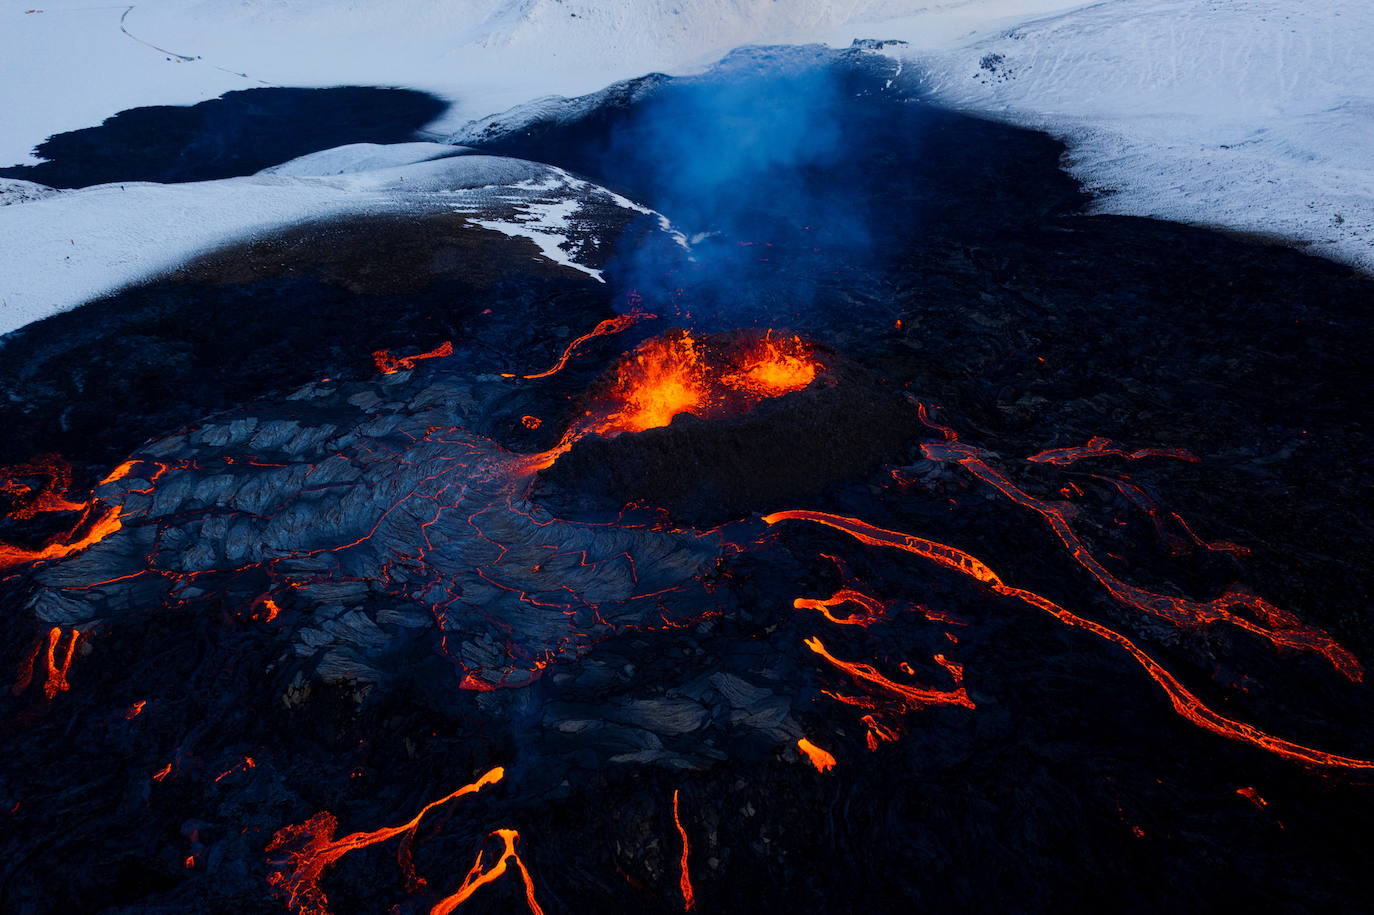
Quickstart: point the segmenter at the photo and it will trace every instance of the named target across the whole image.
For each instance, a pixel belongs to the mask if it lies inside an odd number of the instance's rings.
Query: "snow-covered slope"
[[[0,165],[26,162],[33,147],[51,134],[91,126],[121,110],[141,105],[189,104],[233,90],[266,86],[332,86],[346,84],[410,87],[432,92],[455,106],[435,130],[446,135],[466,122],[547,94],[580,95],[649,71],[682,72],[705,66],[739,45],[830,40],[846,45],[899,15],[901,31],[919,47],[940,47],[1049,11],[1083,5],[1084,0],[962,0],[935,4],[914,0],[327,0],[141,0],[131,7],[68,0],[44,6],[41,0],[0,0],[0,112]]]
[[[111,184],[58,193],[0,209],[0,249],[7,253],[0,265],[0,334],[134,283],[166,272],[217,247],[297,223],[335,216],[391,213],[450,211],[468,215],[472,225],[533,241],[542,257],[600,280],[600,274],[588,257],[596,246],[592,235],[608,208],[623,211],[626,219],[652,213],[620,196],[552,167],[517,159],[462,154],[462,148],[437,144],[355,145],[301,158],[251,177],[168,185],[149,183]]]
[[[396,85],[428,90],[453,104],[430,129],[436,138],[461,133],[464,124],[547,95],[575,96],[651,71],[695,72],[740,44],[820,41],[846,46],[855,37],[898,38],[911,43],[898,52],[923,71],[935,96],[966,109],[1048,129],[1071,142],[1073,172],[1104,194],[1098,208],[1263,233],[1310,245],[1312,250],[1374,271],[1374,38],[1374,3],[1362,0],[1112,0],[950,0],[481,0],[144,0],[128,7],[70,2],[29,11],[39,0],[0,0],[0,165],[28,161],[31,148],[50,134],[92,125],[122,109],[141,105],[193,103],[235,89],[263,86]],[[353,151],[320,154],[311,179],[287,172],[186,187],[139,185],[55,194],[23,182],[0,186],[0,242],[8,253],[0,273],[1,331],[171,265],[187,253],[293,221],[374,206],[395,206],[398,190],[322,184],[320,176],[355,168],[370,174],[413,155],[390,148],[359,164]],[[537,230],[540,218],[530,210],[525,227]]]
[[[1305,3],[1292,0],[1113,0],[1015,28],[996,38],[925,59],[931,86],[939,97],[967,109],[1050,130],[1070,141],[1072,171],[1090,186],[1105,193],[1098,210],[1231,228],[1303,242],[1313,251],[1374,272],[1374,2]]]

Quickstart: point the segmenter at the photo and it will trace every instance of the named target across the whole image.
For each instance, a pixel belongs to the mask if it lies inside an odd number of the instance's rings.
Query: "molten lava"
[[[683,899],[684,912],[691,912],[695,907],[695,895],[690,876],[689,865],[690,843],[689,838],[680,816],[680,791],[675,789],[673,796],[673,819],[681,840],[682,848],[679,864],[680,871],[679,882],[680,889]]]
[[[835,758],[832,754],[816,745],[804,737],[799,739],[797,743],[798,747],[818,772],[825,772],[835,768],[837,763]]]
[[[453,352],[453,346],[451,341],[445,341],[433,350],[415,355],[398,357],[393,355],[389,350],[384,349],[373,352],[372,357],[377,370],[381,374],[393,374],[399,371],[413,369],[417,361],[435,358],[449,357]]]
[[[281,853],[282,859],[269,859],[270,872],[268,882],[289,907],[302,915],[329,915],[328,901],[320,885],[325,870],[335,862],[352,851],[414,832],[428,812],[453,800],[499,782],[504,776],[504,769],[496,766],[474,782],[463,786],[450,794],[425,806],[410,820],[398,826],[386,827],[370,832],[357,832],[338,838],[333,837],[339,821],[332,813],[322,811],[300,824],[284,827],[276,833],[266,851]]]
[[[656,315],[643,312],[631,312],[599,322],[591,331],[576,338],[567,345],[559,359],[550,368],[540,372],[518,376],[528,380],[541,379],[556,374],[564,369],[572,357],[585,342],[598,337],[622,332],[635,324],[643,321],[657,319]],[[503,377],[512,378],[517,376],[512,373],[503,373]]]
[[[1073,530],[1070,513],[1064,503],[1051,503],[1028,494],[988,462],[985,451],[959,442],[953,432],[930,422],[923,407],[918,413],[927,425],[942,432],[945,442],[922,444],[922,454],[931,461],[957,463],[1012,501],[1040,515],[1071,556],[1120,604],[1167,620],[1180,627],[1197,628],[1221,621],[1271,641],[1273,645],[1320,654],[1353,683],[1363,681],[1363,670],[1357,658],[1325,632],[1302,622],[1295,614],[1282,609],[1240,587],[1233,587],[1211,601],[1198,601],[1152,592],[1123,581],[1108,570]]]
[[[963,667],[937,653],[933,659],[950,674],[956,688],[948,690],[904,684],[891,680],[870,664],[844,661],[833,656],[818,638],[812,637],[805,640],[807,647],[834,667],[846,673],[858,684],[866,688],[884,693],[898,701],[908,711],[914,711],[931,705],[948,704],[973,709],[975,705],[963,685]],[[849,704],[870,707],[865,700],[828,693],[832,697]]]
[[[812,350],[797,336],[774,338],[770,330],[761,342],[745,356],[741,370],[721,379],[728,386],[750,391],[766,397],[776,396],[807,387],[817,376],[817,364],[812,357]]]
[[[60,627],[52,627],[46,635],[45,668],[45,678],[43,688],[45,698],[51,702],[59,693],[70,689],[69,675],[81,634],[77,629],[72,630],[65,649],[59,649],[64,634]],[[21,695],[33,683],[38,670],[38,662],[43,649],[41,640],[31,650],[21,664],[18,677],[11,691],[13,695]]]
[[[522,878],[527,905],[532,915],[543,915],[543,911],[537,902],[532,878],[525,864],[516,851],[516,844],[520,836],[516,830],[506,828],[497,830],[491,834],[503,841],[503,851],[493,866],[487,869],[483,869],[483,853],[479,851],[475,862],[457,891],[434,906],[429,915],[448,915],[461,905],[479,888],[498,879],[506,873],[509,862],[514,862]]]
[[[1076,615],[1038,594],[1008,585],[982,560],[954,547],[906,534],[877,527],[860,520],[817,511],[789,510],[765,516],[764,522],[771,525],[786,520],[803,520],[831,527],[869,545],[902,550],[932,561],[986,584],[995,592],[1016,599],[1051,614],[1067,625],[1088,631],[1121,647],[1136,660],[1165,692],[1176,712],[1194,724],[1227,738],[1248,743],[1283,757],[1310,764],[1329,767],[1374,770],[1374,761],[1344,756],[1310,748],[1271,735],[1251,725],[1228,718],[1208,707],[1153,658],[1122,634]],[[884,689],[886,685],[872,676],[870,667],[867,671],[850,671]],[[838,666],[845,666],[827,655],[814,638],[808,645]],[[867,665],[848,665],[852,668]]]
[[[1025,459],[1030,462],[1067,466],[1086,459],[1104,456],[1114,456],[1129,460],[1138,460],[1150,457],[1164,457],[1177,459],[1196,464],[1200,460],[1189,451],[1182,449],[1146,448],[1131,450],[1107,438],[1096,436],[1091,438],[1085,446],[1050,449],[1030,456]]]
[[[28,549],[11,544],[0,543],[0,569],[28,563],[61,558],[89,547],[121,529],[121,510],[118,506],[109,508],[92,523],[86,533],[78,536],[76,532],[83,525],[79,523],[66,540],[59,538],[38,549]]]
[[[678,329],[644,342],[617,365],[611,382],[594,402],[574,434],[593,433],[609,436],[625,432],[637,432],[668,425],[680,412],[710,419],[747,412],[763,400],[805,388],[814,381],[821,367],[811,347],[796,336],[775,340],[770,332],[761,337],[742,341],[719,338],[702,338]]]

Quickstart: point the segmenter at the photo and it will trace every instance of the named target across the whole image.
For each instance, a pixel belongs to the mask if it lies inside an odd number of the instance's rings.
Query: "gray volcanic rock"
[[[291,629],[294,655],[317,659],[316,673],[324,679],[376,682],[398,667],[417,641],[437,646],[466,688],[485,689],[529,683],[557,656],[574,657],[622,626],[658,626],[693,616],[684,599],[699,589],[694,576],[719,556],[719,543],[709,537],[631,526],[582,524],[558,519],[528,499],[525,490],[542,457],[512,453],[456,424],[473,400],[470,386],[453,380],[421,385],[402,372],[362,383],[309,385],[283,403],[255,404],[251,412],[222,416],[150,443],[95,493],[101,504],[119,511],[120,529],[87,549],[35,569],[32,609],[46,623],[84,628],[126,613],[187,613],[217,601],[227,612]]]

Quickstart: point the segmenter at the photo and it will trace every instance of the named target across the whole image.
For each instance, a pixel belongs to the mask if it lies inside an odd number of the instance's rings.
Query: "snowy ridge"
[[[1362,0],[1104,0],[961,0],[930,4],[915,0],[644,0],[616,3],[575,0],[375,0],[146,0],[129,7],[60,3],[29,12],[39,0],[0,0],[0,53],[8,78],[0,84],[0,164],[31,161],[30,148],[51,134],[90,126],[125,108],[156,104],[191,104],[232,90],[260,86],[400,85],[430,91],[453,104],[429,129],[433,136],[478,137],[541,111],[570,113],[566,101],[651,72],[698,73],[740,45],[819,42],[846,48],[854,38],[903,38],[910,46],[876,52],[901,57],[936,98],[966,110],[1048,130],[1068,140],[1072,172],[1100,194],[1098,211],[1165,218],[1282,238],[1374,272],[1374,54],[1374,5]],[[465,151],[418,150],[431,144],[400,144],[411,149],[327,151],[262,176],[183,186],[125,184],[59,193],[25,182],[0,182],[0,214],[0,240],[9,255],[0,270],[0,333],[175,265],[179,259],[248,234],[333,214],[416,205],[424,193],[469,193],[443,184],[458,175],[419,160],[464,161]],[[558,213],[528,211],[512,224],[533,232],[554,229]]]
[[[1100,194],[1095,210],[1221,227],[1296,241],[1312,251],[1374,273],[1374,54],[1374,5],[1354,2],[1303,4],[1282,0],[1117,0],[1014,28],[994,39],[925,59],[923,66],[936,97],[965,109],[1048,130],[1070,142],[1070,171]]]
[[[405,212],[460,212],[473,224],[534,241],[544,258],[601,279],[598,271],[586,263],[597,255],[596,230],[604,225],[607,208],[654,216],[665,230],[670,228],[661,216],[612,192],[549,166],[517,159],[467,154],[459,147],[436,144],[397,144],[405,149],[359,144],[300,158],[249,177],[169,185],[146,183],[111,184],[57,193],[0,210],[0,247],[8,253],[0,274],[0,334],[125,287],[164,274],[200,254],[295,224],[332,217]]]

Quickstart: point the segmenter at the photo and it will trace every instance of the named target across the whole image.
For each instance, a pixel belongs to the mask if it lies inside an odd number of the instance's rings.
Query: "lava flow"
[[[454,350],[451,341],[445,341],[433,350],[415,355],[398,357],[393,355],[389,350],[384,349],[373,352],[372,357],[377,370],[381,374],[393,374],[399,371],[414,369],[417,361],[451,356]]]
[[[695,909],[695,892],[691,881],[689,867],[690,843],[688,835],[680,816],[680,791],[675,789],[673,796],[673,819],[680,838],[682,847],[679,865],[680,874],[679,879],[680,890],[683,898],[684,912]]]
[[[1161,665],[1124,635],[1074,614],[1036,593],[1006,585],[988,565],[976,557],[957,548],[900,532],[883,529],[857,519],[817,511],[789,510],[770,514],[762,519],[770,525],[789,520],[802,520],[831,527],[869,545],[902,550],[935,562],[983,583],[996,593],[1015,598],[1052,615],[1067,625],[1088,631],[1125,649],[1164,690],[1175,710],[1190,722],[1225,737],[1254,745],[1283,757],[1315,765],[1339,768],[1374,770],[1374,761],[1348,757],[1310,748],[1271,735],[1251,725],[1228,718],[1208,707]],[[807,644],[820,654],[818,646]]]
[[[942,433],[946,441],[922,445],[923,456],[935,462],[955,462],[1014,502],[1039,514],[1078,564],[1088,571],[1116,601],[1126,606],[1169,620],[1175,626],[1197,628],[1222,621],[1264,638],[1276,646],[1320,654],[1353,683],[1363,680],[1363,669],[1355,657],[1328,634],[1305,623],[1295,615],[1239,587],[1232,587],[1215,600],[1199,601],[1156,593],[1125,582],[1110,572],[1073,530],[1069,511],[1061,504],[1054,504],[1032,496],[989,463],[985,451],[960,442],[949,428],[930,422],[923,404],[919,414],[928,426]],[[1235,613],[1236,608],[1246,610],[1257,619]],[[1146,449],[1154,454],[1159,449]]]
[[[657,319],[656,315],[643,312],[630,312],[600,321],[591,331],[576,338],[567,345],[558,360],[550,368],[540,372],[522,375],[511,373],[502,373],[502,377],[510,378],[519,377],[528,380],[542,379],[560,373],[583,344],[595,338],[621,332],[640,322]]]
[[[1130,450],[1107,438],[1095,436],[1091,438],[1085,446],[1053,449],[1043,451],[1025,458],[1030,462],[1067,466],[1086,459],[1104,456],[1114,456],[1129,460],[1138,460],[1150,457],[1162,457],[1173,458],[1196,464],[1200,460],[1189,451],[1182,449],[1148,448]]]
[[[59,693],[70,689],[69,676],[75,653],[81,634],[78,630],[73,629],[65,649],[58,653],[63,634],[61,627],[52,627],[46,635],[45,671],[46,675],[43,688],[45,698],[50,701]],[[21,695],[34,680],[38,669],[38,660],[43,650],[41,640],[33,648],[21,664],[18,677],[11,690],[14,695]]]
[[[807,738],[803,737],[798,740],[797,745],[814,768],[819,772],[824,772],[834,769],[837,763],[835,758],[831,753],[816,745]]]
[[[505,773],[501,766],[488,771],[476,781],[424,806],[412,819],[398,826],[386,827],[370,832],[357,832],[338,838],[333,837],[339,821],[332,813],[323,810],[300,824],[284,827],[276,833],[266,850],[280,853],[282,857],[276,860],[268,859],[272,869],[267,881],[289,907],[302,915],[329,915],[328,900],[320,885],[325,869],[350,852],[416,831],[423,817],[432,809],[501,781]],[[409,846],[403,845],[400,860],[403,871],[417,883],[405,854]]]
[[[506,873],[509,862],[514,862],[522,878],[527,905],[532,915],[544,915],[536,899],[533,881],[528,869],[515,849],[519,836],[517,830],[503,828],[491,833],[503,842],[503,850],[495,864],[487,869],[483,869],[483,854],[480,850],[475,862],[458,890],[435,905],[429,915],[448,915],[464,902],[479,888],[498,879]]]
[[[87,529],[83,535],[77,533],[85,523],[85,515],[67,539],[59,538],[38,549],[28,549],[12,544],[0,543],[0,569],[41,561],[62,558],[85,549],[121,529],[122,525],[120,507],[108,507]]]
[[[10,498],[13,504],[8,514],[11,518],[26,519],[42,513],[70,511],[81,511],[86,507],[85,503],[71,501],[65,497],[72,484],[72,469],[70,464],[59,455],[39,455],[26,463],[0,468],[0,493]]]

